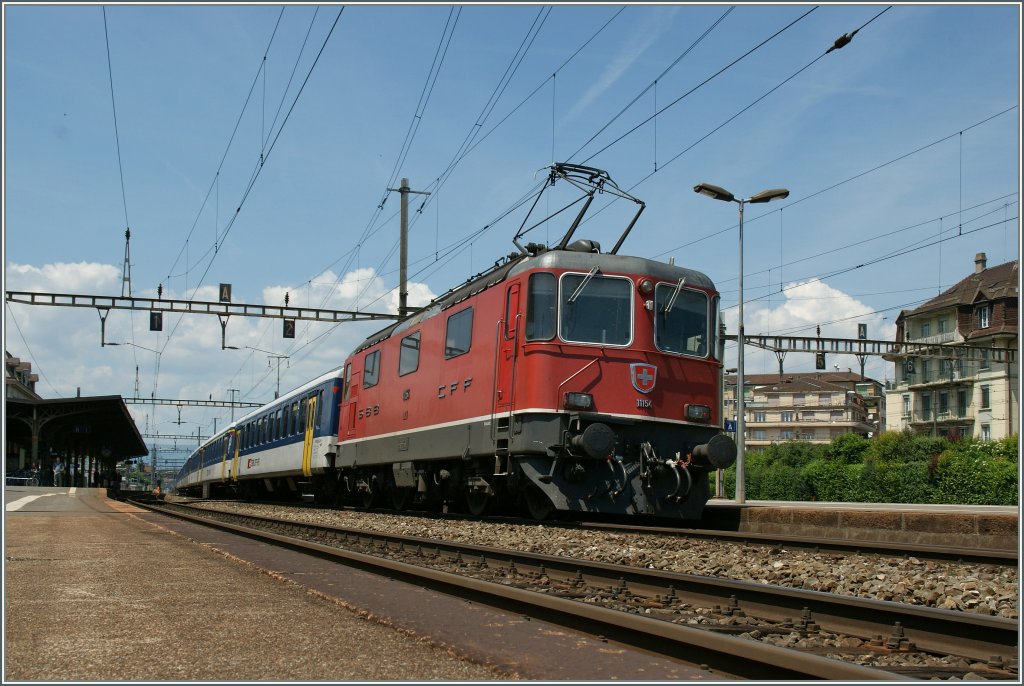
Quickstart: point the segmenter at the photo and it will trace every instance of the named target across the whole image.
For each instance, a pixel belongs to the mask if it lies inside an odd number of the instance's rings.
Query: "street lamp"
[[[746,199],[739,199],[723,188],[703,182],[694,187],[694,191],[717,200],[739,203],[739,223],[738,332],[737,338],[738,348],[736,397],[737,405],[737,420],[736,424],[737,444],[735,501],[740,504],[745,503],[745,447],[744,348],[745,344],[743,312],[743,206],[748,203],[763,203],[788,197],[789,193],[787,189],[768,189]]]

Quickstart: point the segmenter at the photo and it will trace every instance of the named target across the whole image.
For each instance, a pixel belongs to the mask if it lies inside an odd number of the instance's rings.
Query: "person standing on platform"
[[[75,462],[71,461],[68,466],[68,470],[69,478],[67,485],[73,487],[77,485],[76,481],[77,471]]]
[[[53,467],[54,473],[54,485],[60,487],[65,486],[65,468],[61,458],[58,457]]]

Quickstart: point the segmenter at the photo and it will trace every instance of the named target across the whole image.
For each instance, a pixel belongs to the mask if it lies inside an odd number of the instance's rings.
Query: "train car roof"
[[[504,263],[499,262],[489,271],[479,274],[437,298],[425,307],[404,320],[391,325],[371,335],[353,350],[354,354],[415,326],[421,322],[512,276],[537,268],[589,271],[598,264],[608,270],[621,273],[644,274],[657,278],[675,281],[685,276],[687,285],[715,289],[712,280],[702,272],[646,258],[600,253],[598,244],[588,240],[580,239],[561,250],[555,249],[545,250],[532,254],[510,254]]]
[[[342,373],[342,367],[337,367],[311,380],[252,411],[241,417],[224,430],[243,422],[266,411],[268,406],[279,404],[283,404],[324,383],[332,379],[339,378]]]

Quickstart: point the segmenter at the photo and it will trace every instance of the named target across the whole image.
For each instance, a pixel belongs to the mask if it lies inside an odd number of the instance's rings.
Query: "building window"
[[[780,438],[783,440],[789,440],[793,439],[794,432],[790,430],[784,430],[780,432]]]
[[[981,409],[990,409],[990,387],[987,385],[983,385],[981,388]]]
[[[981,356],[980,369],[990,369],[989,358],[989,349],[981,349]]]
[[[416,332],[402,339],[400,346],[399,377],[413,372],[418,369],[418,365],[420,349],[420,332]]]
[[[802,421],[815,421],[815,413],[812,411],[804,411],[802,414]]]
[[[990,441],[992,437],[991,436],[991,428],[989,424],[981,424],[981,439],[985,441]]]
[[[949,397],[948,392],[939,392],[939,412],[942,414],[948,413],[949,409]]]
[[[766,422],[766,412],[755,412],[753,415],[753,422]]]
[[[786,411],[781,413],[781,422],[793,422],[795,419],[795,413],[791,411]]]
[[[966,415],[967,401],[967,395],[966,391],[961,389],[957,391],[957,417],[963,417]]]
[[[903,405],[903,415],[908,417],[911,413],[911,395],[902,395]]]
[[[991,322],[991,305],[986,305],[978,306],[977,310],[978,328],[982,329],[990,327]]]
[[[803,406],[805,403],[805,394],[795,394],[793,397],[793,404],[796,406]]]
[[[753,440],[765,440],[765,430],[755,430],[753,433]]]
[[[947,318],[939,318],[937,327],[938,333],[945,333],[947,326]]]
[[[821,393],[818,397],[818,401],[819,405],[826,406],[831,404],[831,393]]]
[[[921,325],[921,338],[927,337],[931,335],[930,328],[930,322],[923,322]]]
[[[921,368],[921,379],[923,383],[929,381],[929,374],[930,360],[926,359],[922,359],[920,364]]]
[[[928,421],[931,417],[932,398],[930,393],[923,393],[921,396],[922,418]]]

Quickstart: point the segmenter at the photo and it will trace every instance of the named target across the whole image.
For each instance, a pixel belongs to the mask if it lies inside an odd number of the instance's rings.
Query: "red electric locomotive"
[[[722,432],[722,349],[718,335],[719,296],[710,278],[697,271],[647,259],[616,254],[644,205],[616,187],[604,171],[560,163],[552,167],[550,178],[589,186],[587,202],[562,240],[552,248],[529,244],[508,260],[438,299],[410,317],[371,336],[346,360],[335,467],[346,489],[368,507],[378,502],[401,509],[415,501],[463,503],[477,516],[492,502],[520,503],[536,519],[557,510],[699,518],[709,496],[709,472],[732,465],[736,444]],[[610,192],[636,201],[641,207],[613,251],[604,254],[593,240],[569,242],[595,192]]]

